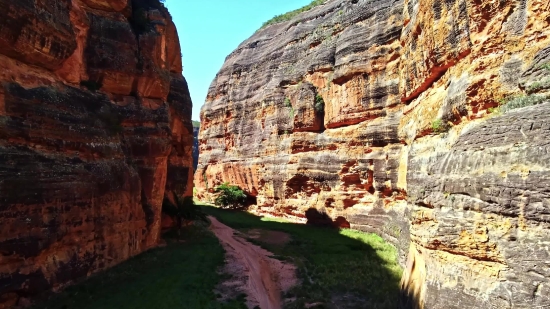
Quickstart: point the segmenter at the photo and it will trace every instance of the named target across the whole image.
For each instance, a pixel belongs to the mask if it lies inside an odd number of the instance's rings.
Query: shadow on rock
[[[344,228],[350,228],[350,223],[342,216],[338,217],[334,220],[325,212],[319,210],[315,208],[309,208],[305,213],[307,220],[307,224],[315,226],[333,228],[337,229]]]

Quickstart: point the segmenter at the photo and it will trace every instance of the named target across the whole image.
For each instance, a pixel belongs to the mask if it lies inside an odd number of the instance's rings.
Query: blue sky
[[[243,41],[252,35],[266,21],[275,16],[301,7],[310,3],[311,0],[179,0],[166,0],[165,4],[168,8],[178,29],[182,49],[183,65],[183,73],[188,82],[193,102],[193,120],[199,120],[200,110],[204,102],[210,84],[221,67],[226,57]]]

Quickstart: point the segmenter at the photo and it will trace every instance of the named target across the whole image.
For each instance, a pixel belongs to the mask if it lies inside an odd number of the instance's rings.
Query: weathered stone
[[[408,266],[406,278],[403,283],[418,296],[426,308],[509,308],[513,306],[521,308],[543,308],[549,304],[550,270],[550,234],[550,201],[547,195],[547,189],[550,185],[550,161],[548,149],[550,142],[550,102],[542,105],[515,110],[478,124],[472,124],[463,129],[457,141],[453,143],[450,151],[444,148],[433,149],[434,141],[427,141],[414,144],[409,153],[408,191],[411,208],[411,259],[423,265],[424,269],[412,264]]]
[[[76,40],[70,20],[70,12],[71,0],[52,0],[36,1],[32,0],[10,1],[4,0],[0,2],[2,8],[0,12],[0,53],[17,60],[51,70],[59,68],[64,61],[72,54],[76,47]]]
[[[380,234],[398,247],[401,261],[406,267],[402,282],[401,308],[548,308],[548,210],[546,198],[548,183],[548,104],[490,116],[491,111],[510,95],[548,94],[550,89],[550,4],[547,0],[527,1],[452,0],[356,1],[332,0],[299,15],[291,20],[261,29],[231,53],[213,82],[201,114],[200,158],[195,180],[199,198],[210,199],[212,188],[225,181],[238,185],[258,201],[251,211],[298,220],[351,227]],[[324,108],[315,109],[318,96],[323,98]]]
[[[406,251],[408,247],[407,223],[404,214],[406,204],[401,185],[405,183],[406,173],[399,173],[400,159],[404,149],[397,135],[401,115],[399,89],[400,32],[402,24],[403,1],[360,1],[356,3],[338,0],[319,6],[289,22],[274,25],[261,30],[244,42],[229,56],[210,88],[207,101],[201,113],[200,158],[195,178],[198,195],[207,199],[208,190],[225,181],[238,185],[257,198],[256,212],[274,214],[304,221],[307,209],[316,209],[342,224],[366,231],[377,231]],[[404,263],[406,252],[401,257]]]
[[[127,9],[127,1],[34,1],[0,1],[0,137],[0,308],[8,308],[18,302],[22,305],[38,294],[51,289],[58,290],[75,281],[116,264],[157,245],[161,228],[161,205],[166,191],[190,196],[192,192],[192,159],[191,98],[174,54],[180,55],[178,43],[165,44],[167,36],[162,26],[157,26],[142,34],[136,34],[124,15],[116,12]],[[155,11],[157,21],[174,26],[167,11],[163,9]],[[171,40],[177,39],[172,28]],[[98,7],[107,3],[112,8]]]
[[[83,0],[88,6],[92,8],[97,9],[108,11],[114,11],[118,12],[122,11],[126,8],[127,8],[129,4],[129,0]]]

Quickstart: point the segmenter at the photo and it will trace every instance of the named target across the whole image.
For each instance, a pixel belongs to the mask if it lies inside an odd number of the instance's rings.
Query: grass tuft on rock
[[[531,94],[529,95],[523,95],[511,96],[504,99],[499,102],[500,104],[498,108],[491,111],[494,113],[505,113],[512,110],[524,107],[536,105],[546,102],[550,100],[550,95],[544,94]]]

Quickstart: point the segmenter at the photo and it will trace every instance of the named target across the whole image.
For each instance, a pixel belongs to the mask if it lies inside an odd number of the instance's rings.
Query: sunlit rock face
[[[403,5],[402,1],[373,1],[367,2],[331,1],[290,22],[274,25],[259,31],[230,54],[210,88],[206,104],[202,109],[200,139],[200,158],[195,180],[199,195],[207,195],[207,190],[224,181],[236,184],[258,199],[254,211],[305,220],[305,213],[310,207],[322,210],[333,218],[344,217],[354,228],[383,233],[404,248],[408,246],[405,193],[406,170],[400,170],[404,147],[397,136],[403,105],[399,93],[399,66]],[[316,103],[322,97],[325,106]]]
[[[157,245],[160,231],[161,204],[166,190],[189,196],[192,190],[192,131],[190,118],[192,105],[186,83],[181,73],[180,49],[176,29],[167,10],[153,1],[139,1],[150,20],[145,31],[138,32],[129,20],[135,19],[130,1],[67,0],[21,1],[0,0],[0,147],[0,308],[10,308],[22,298],[28,298],[47,290],[56,290],[76,280],[116,264]]]
[[[200,157],[195,179],[199,197],[208,200],[214,187],[223,182],[237,184],[257,200],[251,211],[305,221],[307,209],[314,208],[330,216],[335,224],[378,233],[398,247],[405,272],[402,282],[401,308],[543,308],[550,305],[550,201],[548,197],[549,164],[548,105],[537,105],[498,114],[489,112],[501,99],[513,94],[544,94],[550,91],[550,4],[548,0],[510,1],[468,0],[439,1],[431,0],[362,1],[332,0],[293,19],[258,31],[230,54],[212,84],[201,114]],[[319,106],[319,96],[325,105]]]

